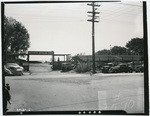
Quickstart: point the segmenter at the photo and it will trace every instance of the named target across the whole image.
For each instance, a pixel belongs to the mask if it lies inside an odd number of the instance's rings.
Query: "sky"
[[[29,32],[31,45],[28,51],[53,51],[57,54],[62,53],[70,54],[73,56],[79,53],[83,53],[87,55],[92,54],[92,26],[91,22],[88,22],[87,19],[90,19],[87,12],[92,10],[91,6],[88,6],[87,3],[51,3],[41,4],[5,4],[5,15],[8,17],[12,17],[23,24]],[[143,19],[142,2],[97,2],[100,6],[97,11],[101,13],[96,16],[99,16],[99,23],[95,23],[95,50],[96,52],[103,49],[109,49],[114,46],[120,46],[124,47],[128,41],[129,41],[133,38],[137,37],[142,38],[143,36]],[[31,59],[48,60],[51,58],[48,56],[31,56]]]

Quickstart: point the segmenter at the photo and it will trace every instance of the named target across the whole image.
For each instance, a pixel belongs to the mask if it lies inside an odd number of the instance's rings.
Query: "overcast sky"
[[[89,18],[87,12],[92,10],[91,6],[88,6],[87,3],[48,3],[46,4],[5,4],[5,15],[8,17],[12,17],[23,24],[27,29],[30,35],[31,46],[28,50],[45,51],[53,51],[56,53],[69,53],[73,55],[80,53],[84,53],[88,55],[92,53],[92,39],[91,35],[92,31],[92,23],[87,21]],[[98,4],[101,5],[97,11],[101,12],[96,16],[100,16],[99,23],[95,23],[95,51],[106,49],[110,49],[110,44],[111,47],[116,46],[125,46],[127,42],[136,37],[143,37],[143,19],[142,2],[132,2],[118,3],[110,2],[104,3],[99,2]]]

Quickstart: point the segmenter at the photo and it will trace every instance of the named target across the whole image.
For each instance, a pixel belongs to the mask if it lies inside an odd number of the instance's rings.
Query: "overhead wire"
[[[117,4],[130,6],[141,7],[143,6],[140,5],[136,5],[123,2],[121,3],[114,3]],[[135,1],[135,3],[136,3],[136,2]]]
[[[86,7],[86,4],[82,4],[80,5],[85,7],[78,7],[81,9],[78,9],[74,7],[73,7],[68,10],[68,8],[65,12],[63,7],[61,8],[53,8],[56,9],[57,9],[58,12],[57,13],[52,7],[51,11],[47,12],[46,16],[45,17],[44,13],[39,15],[40,14],[37,14],[34,16],[31,14],[30,13],[23,16],[21,17],[25,17],[28,18],[28,17],[33,20],[45,20],[57,22],[57,21],[62,22],[60,21],[65,22],[70,22],[70,20],[75,21],[80,21],[82,22],[87,20],[85,19],[88,18],[83,16],[83,15],[87,16],[83,13],[86,13],[86,10],[90,8]],[[119,8],[112,10],[101,10],[100,13],[101,11],[100,15],[102,16],[100,16],[100,20],[102,19],[113,20],[113,19],[118,17],[119,16],[124,15],[128,15],[128,17],[132,17],[137,14],[133,14],[134,12],[133,8],[131,8],[131,4],[130,7],[128,7],[128,11],[125,10],[127,9],[122,7],[121,9]],[[72,16],[68,14],[68,16],[66,17],[64,17],[64,13],[60,12],[61,11],[62,11],[66,13],[71,13],[70,11],[74,11],[73,14],[75,16]],[[50,17],[48,18],[49,13],[50,15],[54,15],[55,13],[55,17]],[[124,6],[129,6],[129,4],[124,4],[126,5]],[[12,15],[20,15],[15,13]],[[81,19],[77,19],[81,17],[82,17]],[[118,6],[118,3],[114,4],[116,5],[117,4]],[[123,5],[122,3],[121,5]],[[120,3],[119,4],[120,6]],[[77,12],[78,11],[80,12]],[[124,12],[125,11],[127,12]]]
[[[125,14],[135,15],[133,14],[138,11],[136,10],[138,9],[136,9],[132,7],[133,8],[129,7],[122,7],[120,8],[120,7],[114,10],[101,10],[103,11],[110,12],[110,15],[113,15],[115,13],[122,13],[123,12]],[[140,8],[140,10],[141,10],[141,9]],[[131,11],[132,11],[132,12],[131,13]]]
[[[142,15],[142,11],[140,8],[139,12],[140,10],[141,12],[137,14],[133,14],[134,8],[122,8],[121,10],[115,9],[117,10],[110,11],[110,13],[107,13],[105,12],[101,14],[101,19],[106,19],[104,20],[108,19],[106,20],[111,20],[112,22],[113,18],[115,22],[116,18],[117,20],[119,16],[129,17],[128,18],[130,17],[133,18],[136,16]],[[128,21],[122,21],[120,22],[124,22],[124,23]],[[136,10],[135,12],[137,12]],[[126,10],[127,9],[129,10]],[[118,20],[117,21],[118,23]]]

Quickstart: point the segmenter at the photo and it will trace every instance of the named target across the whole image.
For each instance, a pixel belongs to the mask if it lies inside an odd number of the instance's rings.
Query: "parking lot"
[[[11,101],[11,105],[8,106],[9,110],[7,111],[61,111],[84,110],[107,110],[120,109],[125,110],[129,113],[144,113],[144,77],[143,73],[119,73],[109,74],[97,73],[93,75],[88,73],[86,74],[78,74],[72,71],[63,73],[59,71],[52,71],[48,64],[30,64],[30,73],[26,73],[22,76],[5,76],[6,83],[9,83],[11,88],[10,92],[12,97]]]

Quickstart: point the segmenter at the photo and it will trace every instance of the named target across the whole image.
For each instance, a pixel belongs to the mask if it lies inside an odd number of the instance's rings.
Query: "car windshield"
[[[16,67],[16,69],[20,69],[20,67]]]
[[[110,66],[104,66],[104,68],[108,68]]]
[[[12,65],[19,66],[18,64],[14,63],[8,63],[8,65]]]
[[[113,68],[119,68],[121,66],[116,66]]]

